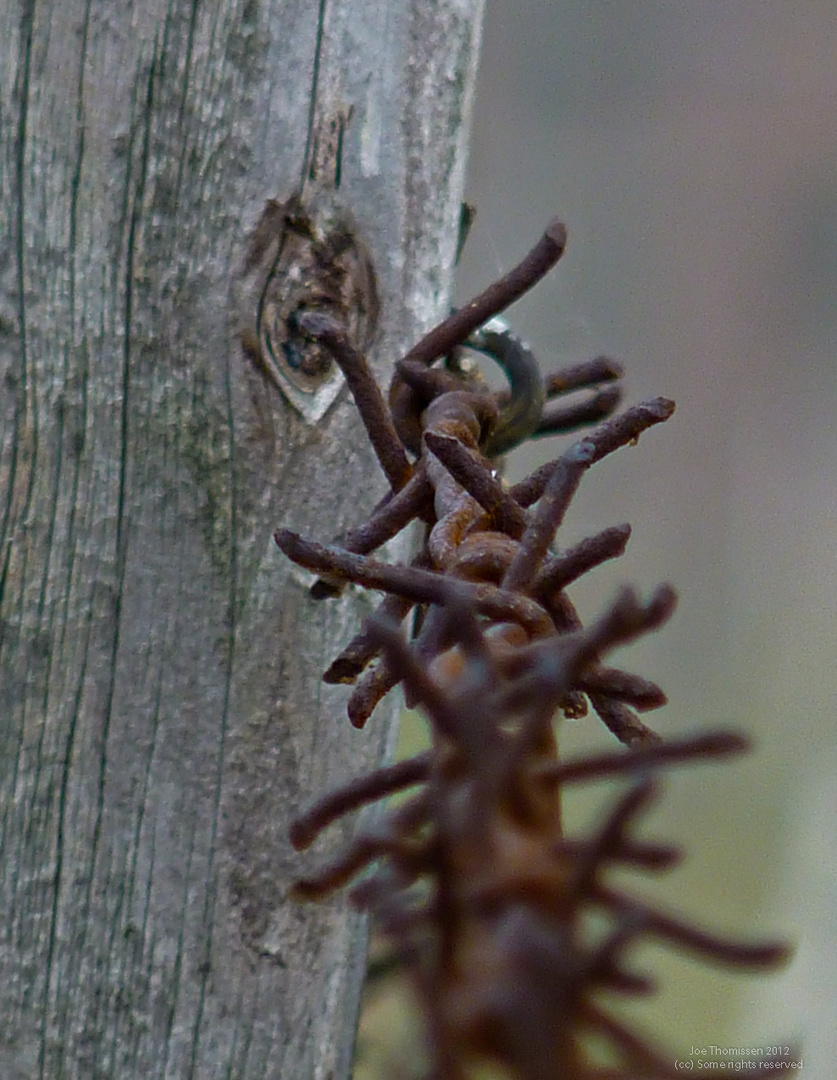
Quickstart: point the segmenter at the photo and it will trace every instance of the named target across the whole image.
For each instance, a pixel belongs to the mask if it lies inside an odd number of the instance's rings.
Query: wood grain
[[[97,0],[12,0],[0,7],[0,515],[0,1060],[4,1077],[81,1079],[347,1077],[364,955],[364,929],[340,904],[302,911],[284,897],[296,863],[287,838],[287,823],[315,791],[384,758],[391,741],[391,711],[359,735],[342,719],[343,688],[322,687],[320,673],[355,628],[365,600],[349,594],[325,605],[311,602],[302,572],[288,568],[271,539],[279,525],[326,537],[361,519],[386,488],[345,391],[318,424],[306,423],[240,344],[240,293],[234,286],[267,203],[301,194],[319,160],[315,137],[339,111],[352,113],[343,133],[340,191],[375,262],[382,313],[373,358],[381,375],[448,305],[481,19],[482,0],[260,3],[256,0],[153,0],[128,6]]]

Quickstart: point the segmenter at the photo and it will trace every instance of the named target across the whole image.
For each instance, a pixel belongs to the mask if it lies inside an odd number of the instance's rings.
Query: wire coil
[[[391,940],[418,987],[433,1052],[435,1080],[465,1078],[479,1061],[492,1061],[517,1080],[675,1077],[673,1062],[613,1018],[598,1000],[604,990],[630,996],[651,991],[650,980],[629,970],[626,953],[638,938],[655,937],[714,963],[759,968],[778,965],[788,953],[783,945],[727,942],[655,910],[607,884],[604,873],[614,865],[656,872],[678,860],[678,849],[635,839],[633,824],[657,793],[656,773],[669,766],[719,759],[745,750],[745,740],[727,731],[665,742],[644,725],[637,714],[664,704],[664,693],[652,682],[602,663],[608,651],[658,627],[674,609],[675,591],[661,585],[645,603],[625,589],[597,622],[585,628],[565,590],[578,577],[623,552],[631,529],[615,525],[566,550],[553,549],[554,538],[581,479],[591,466],[671,415],[675,405],[663,397],[643,402],[614,417],[621,367],[602,357],[542,379],[533,354],[502,324],[488,322],[552,268],[567,243],[564,226],[553,222],[535,248],[512,271],[429,333],[397,365],[387,405],[364,359],[339,323],[319,313],[301,316],[299,329],[328,351],[345,374],[391,490],[367,521],[336,546],[322,546],[280,529],[275,540],[287,557],[321,576],[314,595],[325,595],[350,582],[386,593],[378,611],[328,668],[326,681],[355,684],[347,707],[351,721],[360,728],[384,694],[398,683],[429,720],[431,750],[357,780],[321,798],[292,824],[291,842],[304,849],[335,819],[395,792],[417,787],[418,791],[359,832],[337,860],[295,883],[298,900],[319,899],[365,874],[349,893]],[[588,838],[568,838],[562,826],[561,795],[571,785],[609,775],[623,776],[628,785]],[[556,459],[509,489],[502,484],[494,458],[525,438],[594,425]],[[589,704],[627,750],[565,762],[559,756],[553,726],[554,714],[583,715]],[[387,565],[371,553],[416,518],[426,522],[426,541],[410,565]],[[509,391],[495,394],[471,379],[457,359],[463,345],[486,351],[507,371]],[[399,627],[414,607],[421,609],[421,625],[411,642]],[[591,910],[603,915],[608,930],[594,940],[585,928]],[[591,1035],[610,1048],[608,1062],[590,1058]],[[554,400],[579,389],[587,396],[568,405]]]

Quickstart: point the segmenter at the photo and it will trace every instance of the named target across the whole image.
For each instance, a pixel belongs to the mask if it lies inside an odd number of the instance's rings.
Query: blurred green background
[[[729,723],[753,735],[757,751],[741,763],[672,772],[662,804],[648,818],[648,833],[686,844],[690,859],[668,879],[642,881],[643,893],[718,930],[750,936],[784,934],[797,942],[796,960],[781,976],[757,979],[699,968],[657,951],[649,957],[662,991],[638,1012],[643,1028],[672,1049],[804,1041],[805,1076],[824,1080],[837,1074],[837,734],[837,656],[837,3],[833,0],[560,0],[488,0],[467,195],[479,212],[461,263],[459,299],[464,300],[518,260],[556,213],[569,224],[570,246],[557,271],[511,312],[512,322],[550,367],[606,352],[626,363],[628,404],[661,393],[679,403],[673,420],[594,468],[583,484],[561,536],[563,545],[608,525],[630,520],[635,531],[625,557],[600,569],[572,594],[585,618],[596,615],[623,581],[648,589],[663,579],[677,584],[681,603],[670,626],[615,660],[662,683],[671,704],[649,720],[663,734]],[[413,1020],[388,985],[372,995],[361,1036],[358,1078],[416,1076]],[[592,716],[563,728],[567,754],[610,743]],[[510,462],[512,479],[558,452],[550,439]],[[586,821],[595,803],[585,794],[569,806],[570,825]]]

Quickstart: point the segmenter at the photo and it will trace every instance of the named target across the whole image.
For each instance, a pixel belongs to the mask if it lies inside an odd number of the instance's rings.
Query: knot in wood
[[[256,335],[258,358],[291,403],[310,422],[319,421],[338,393],[344,380],[328,349],[301,331],[300,320],[307,311],[326,314],[342,326],[357,349],[369,347],[377,326],[379,307],[376,278],[371,257],[358,236],[356,226],[347,210],[331,192],[317,195],[306,203],[296,196],[284,203],[270,202],[254,236],[246,269],[256,300]]]

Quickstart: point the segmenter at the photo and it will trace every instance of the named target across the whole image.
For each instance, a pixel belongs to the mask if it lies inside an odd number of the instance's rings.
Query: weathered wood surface
[[[340,197],[351,210],[376,266],[383,314],[374,353],[380,372],[448,303],[482,0],[283,0],[153,0],[123,5],[101,0],[4,0],[0,5],[0,801],[0,1073],[5,1078],[81,1080],[346,1077],[365,945],[362,928],[341,904],[309,910],[287,905],[283,890],[300,863],[285,840],[289,815],[315,791],[381,757],[390,742],[391,716],[378,716],[363,734],[350,729],[342,714],[343,690],[323,687],[318,677],[366,608],[354,594],[319,606],[271,542],[280,523],[326,540],[368,508],[385,490],[345,391],[318,424],[307,424],[239,345],[240,295],[232,283],[268,199],[292,196],[312,161],[314,127],[353,109],[344,133]]]

